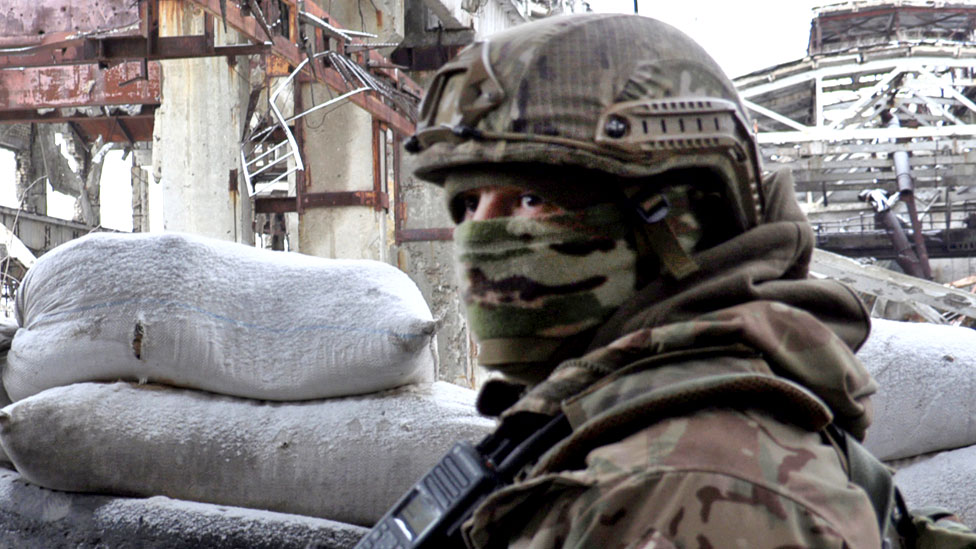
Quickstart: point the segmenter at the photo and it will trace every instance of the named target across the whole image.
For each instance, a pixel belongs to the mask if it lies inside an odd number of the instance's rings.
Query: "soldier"
[[[528,414],[566,415],[573,431],[509,486],[491,494],[464,528],[470,547],[833,547],[880,548],[879,523],[866,491],[849,481],[843,458],[822,432],[831,423],[861,438],[870,422],[868,399],[877,386],[853,353],[868,336],[869,318],[861,301],[842,284],[807,278],[814,240],[785,171],[763,178],[752,127],[731,82],[696,43],[670,26],[646,17],[614,14],[561,16],[523,25],[471,45],[437,73],[422,106],[418,130],[406,146],[415,155],[417,176],[444,187],[456,227],[457,260],[470,329],[479,343],[479,361],[508,380],[488,382],[479,397],[479,409],[515,423]]]

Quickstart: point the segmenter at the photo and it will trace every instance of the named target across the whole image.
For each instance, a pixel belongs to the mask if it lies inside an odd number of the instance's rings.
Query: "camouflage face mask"
[[[626,225],[618,208],[611,204],[602,204],[587,209],[537,218],[508,217],[483,221],[466,221],[456,228],[455,239],[462,295],[466,306],[469,326],[480,346],[479,361],[488,368],[498,370],[517,380],[533,383],[543,379],[554,365],[549,362],[566,340],[600,324],[626,300],[635,294],[636,253],[626,242]]]

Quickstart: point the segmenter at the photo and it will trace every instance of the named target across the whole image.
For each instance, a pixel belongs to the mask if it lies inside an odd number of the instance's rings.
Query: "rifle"
[[[460,527],[488,495],[502,487],[511,484],[516,474],[529,464],[534,462],[551,447],[570,434],[571,428],[564,414],[553,417],[531,413],[520,413],[507,418],[496,431],[475,445],[467,442],[458,442],[395,504],[357,544],[354,549],[401,549],[431,547],[464,547]]]

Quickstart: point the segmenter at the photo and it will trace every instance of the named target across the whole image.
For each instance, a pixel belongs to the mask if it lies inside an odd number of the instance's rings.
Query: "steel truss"
[[[819,244],[831,243],[851,255],[877,254],[877,242],[865,246],[850,233],[889,233],[900,224],[915,237],[920,256],[935,245],[935,257],[955,257],[973,252],[950,244],[975,221],[973,196],[966,196],[976,174],[976,48],[973,44],[976,5],[896,1],[869,1],[822,8],[812,26],[810,55],[804,59],[742,76],[734,81],[753,118],[767,169],[788,166],[794,170],[798,192],[806,193],[811,219],[821,231]],[[902,191],[896,222],[882,227],[870,205],[857,197],[861,191],[881,190],[891,196]],[[939,21],[939,25],[925,26],[928,20]],[[916,189],[921,206],[915,210]]]

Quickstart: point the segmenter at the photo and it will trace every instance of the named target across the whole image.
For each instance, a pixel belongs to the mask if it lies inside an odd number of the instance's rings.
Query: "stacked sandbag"
[[[6,318],[0,318],[0,364],[5,364],[13,339],[19,329],[19,325],[13,320]],[[5,389],[0,382],[0,407],[5,406],[12,402]]]
[[[976,526],[976,426],[976,331],[961,327],[872,319],[871,335],[858,355],[879,384],[879,390],[872,400],[874,404],[874,419],[864,443],[872,453],[896,469],[895,481],[910,507],[938,506],[955,512],[968,524]]]
[[[178,499],[248,507],[320,517],[354,524],[371,525],[458,440],[478,440],[490,431],[494,423],[473,411],[473,391],[444,382],[414,385],[370,395],[293,403],[274,403],[157,386],[123,383],[83,383],[51,389],[8,406],[0,414],[0,441],[21,475],[30,482],[52,489],[140,496],[164,495]]]
[[[48,490],[26,482],[16,471],[0,468],[0,547],[22,549],[49,549],[60,548],[83,549],[127,548],[152,549],[198,548],[215,549],[346,549],[354,546],[367,530],[361,527],[313,517],[178,500],[161,496],[146,498],[129,498],[109,495],[77,493]]]
[[[16,301],[19,329],[14,337],[2,378],[8,394],[15,401],[52,387],[83,381],[124,379],[150,381],[256,399],[300,400],[366,393],[432,379],[434,367],[433,334],[436,326],[421,292],[404,272],[377,261],[325,259],[294,253],[274,252],[234,243],[181,234],[117,234],[97,233],[69,242],[43,255],[24,277]]]
[[[919,460],[909,465],[899,468],[894,478],[910,507],[939,507],[954,512],[970,527],[976,526],[976,446],[971,445],[964,448],[946,451]]]
[[[872,400],[874,407],[874,419],[866,437],[865,446],[881,460],[893,460],[976,444],[976,376],[976,331],[968,328],[872,319],[871,335],[858,355],[880,386]]]
[[[401,271],[380,262],[325,259],[265,250],[188,235],[95,235],[79,239],[45,254],[27,274],[17,297],[17,321],[1,378],[14,401],[0,412],[0,445],[23,478],[44,488],[134,496],[157,496],[301,514],[365,525],[371,524],[457,440],[480,440],[494,424],[476,413],[472,390],[434,382],[433,318],[416,285]]]

